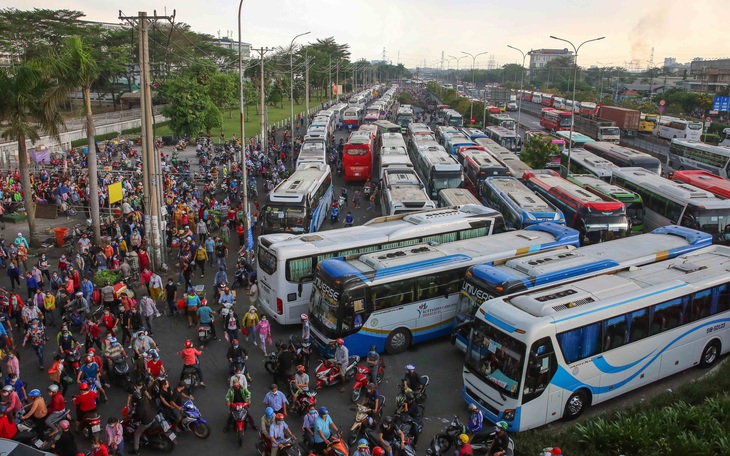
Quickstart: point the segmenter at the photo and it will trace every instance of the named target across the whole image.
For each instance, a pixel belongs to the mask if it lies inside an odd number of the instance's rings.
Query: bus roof
[[[678,170],[680,171],[675,171],[672,177],[673,180],[686,183],[707,191],[711,192],[717,196],[727,199],[730,199],[730,181],[724,179],[714,174],[701,170]]]
[[[512,203],[513,207],[529,212],[543,213],[552,212],[557,212],[557,209],[541,197],[530,190],[516,178],[507,176],[494,176],[486,178],[486,183],[500,193],[505,200]]]
[[[372,138],[371,132],[366,130],[359,130],[350,134],[350,136],[347,141],[346,145],[349,144],[358,145],[369,144]]]
[[[575,142],[587,143],[588,142],[594,142],[595,140],[586,135],[574,131],[572,134],[572,140]],[[566,145],[570,135],[570,131],[557,131],[553,133],[553,134],[561,139],[566,140]]]
[[[565,149],[562,151],[562,155],[582,164],[599,177],[610,177],[612,174],[612,170],[617,167],[615,164],[592,153],[582,148],[573,148],[572,151],[569,149]]]
[[[322,164],[307,163],[306,165],[297,170],[287,179],[279,184],[268,196],[270,202],[279,202],[292,201],[296,198],[301,199],[302,196],[308,194],[319,185],[319,181],[323,179],[325,175],[330,174],[330,169],[328,165]]]
[[[627,197],[633,197],[637,199],[641,198],[640,196],[633,192],[616,185],[604,181],[593,175],[583,174],[572,174],[567,178],[580,186],[589,187],[598,192],[616,199],[616,196]]]
[[[593,209],[598,210],[612,211],[624,206],[622,203],[605,196],[599,195],[572,183],[562,178],[555,172],[551,170],[535,170],[525,172],[524,177],[550,194],[562,199],[568,199],[579,203]]]

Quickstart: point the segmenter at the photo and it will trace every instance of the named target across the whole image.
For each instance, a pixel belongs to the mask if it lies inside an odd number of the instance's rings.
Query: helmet
[[[59,387],[55,384],[50,384],[48,388],[48,391],[55,393],[56,393],[59,391]]]
[[[10,392],[14,391],[14,387],[10,385],[7,385],[3,387],[3,391],[6,392]]]
[[[41,396],[41,392],[37,389],[32,389],[28,394],[29,397],[39,397]]]
[[[415,371],[415,366],[412,364],[407,364],[405,367],[406,370],[409,371]]]
[[[384,455],[384,451],[381,447],[377,446],[373,448],[372,452],[372,456],[382,456]]]
[[[158,351],[154,349],[150,349],[148,352],[148,353],[155,361],[159,359],[159,355]]]
[[[342,338],[338,338],[336,341],[337,344],[340,345],[344,345],[344,340]]]
[[[369,447],[369,443],[367,439],[363,438],[358,441],[358,448],[365,447]]]
[[[500,421],[496,423],[496,427],[498,428],[506,431],[509,427],[508,423],[504,421]]]
[[[383,423],[384,425],[388,425],[392,424],[393,420],[394,419],[390,416],[387,416],[383,418]]]
[[[468,410],[472,412],[473,412],[477,410],[477,406],[473,403],[470,403],[468,406]]]
[[[188,348],[192,348],[193,345],[191,341],[190,340],[186,340],[185,343],[185,347]]]
[[[297,368],[297,372],[302,373],[306,372],[306,370],[305,366],[301,365],[298,365]]]
[[[274,411],[273,408],[269,407],[268,406],[265,410],[265,414],[267,418],[271,419],[274,415]]]
[[[323,407],[325,406],[321,407],[320,406],[319,413],[320,415],[324,415],[328,414],[328,410],[327,407]]]
[[[85,391],[89,389],[89,385],[87,383],[83,382],[81,384],[80,382],[79,388],[81,391]]]
[[[92,347],[88,349],[87,354],[95,354],[96,350],[94,347]]]
[[[233,345],[238,345],[239,343],[240,342],[236,339],[235,338],[232,342]]]
[[[308,318],[307,314],[302,314],[300,315],[300,319],[302,322],[306,322],[308,319]]]
[[[118,341],[115,337],[111,337],[109,340],[110,343],[113,344],[117,343]]]
[[[277,413],[275,417],[275,418],[278,422],[278,420],[283,420],[284,418],[284,414],[282,413]]]
[[[142,400],[142,394],[139,392],[135,392],[132,394],[131,401],[134,404],[136,404]]]
[[[65,431],[69,429],[70,428],[70,424],[68,420],[63,420],[58,423],[58,427],[62,430]]]
[[[370,352],[377,352],[376,346],[375,345],[371,345],[370,348]]]
[[[89,363],[93,362],[93,356],[87,355],[85,359],[86,364],[87,363]]]
[[[415,397],[414,393],[410,390],[408,390],[405,395],[406,401],[410,402],[414,400],[415,398]]]
[[[469,439],[468,435],[464,434],[460,434],[459,436],[459,440],[463,443],[468,443]]]
[[[284,344],[283,343],[281,340],[277,340],[275,344],[275,346],[277,349],[281,349]]]
[[[367,384],[366,387],[368,390],[373,390],[377,387],[376,386],[373,382],[371,382]]]

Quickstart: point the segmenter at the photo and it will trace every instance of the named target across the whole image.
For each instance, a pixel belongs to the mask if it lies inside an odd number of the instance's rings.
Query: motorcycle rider
[[[351,455],[354,456],[370,456],[369,444],[367,440],[363,438],[358,441],[357,450]]]
[[[48,415],[45,420],[45,425],[49,428],[53,428],[53,422],[63,415],[66,409],[65,399],[62,394],[59,394],[59,387],[55,384],[51,384],[48,388],[48,393],[50,398],[46,406]]]
[[[106,368],[107,372],[112,372],[112,368],[114,360],[121,357],[125,359],[128,357],[122,345],[118,341],[115,337],[109,338],[109,343],[106,348],[104,355],[104,363],[106,364]]]
[[[271,441],[271,456],[276,456],[279,449],[283,448],[283,443],[286,439],[288,437],[296,440],[296,438],[284,421],[284,414],[278,412],[275,416],[275,421],[269,426],[269,437]]]
[[[416,393],[420,392],[424,387],[423,383],[421,381],[421,376],[417,373],[413,364],[409,364],[405,366],[406,371],[405,375],[402,381],[403,383],[403,390],[406,391],[409,389]]]
[[[28,400],[31,402],[25,407],[30,409],[28,411],[23,417],[22,415],[21,420],[26,420],[31,419],[35,424],[35,429],[38,434],[42,435],[45,429],[45,420],[47,413],[46,405],[41,396],[41,392],[37,389],[33,389],[28,394]]]
[[[307,314],[300,314],[300,320],[302,324],[302,328],[301,339],[302,343],[306,343],[310,341],[311,336],[310,331],[310,323]]]
[[[97,409],[97,403],[96,403],[98,396],[95,391],[90,391],[87,383],[83,382],[79,384],[80,394],[73,397],[73,401],[76,406],[76,427],[77,433],[81,428],[82,422],[85,416],[95,414]]]
[[[293,382],[294,384],[295,390],[293,394],[293,404],[296,404],[298,398],[300,394],[305,393],[309,391],[309,377],[306,372],[306,368],[302,365],[298,365],[296,369],[297,373],[295,374]]]
[[[458,439],[456,443],[458,448],[454,452],[454,456],[469,456],[473,455],[473,451],[471,446],[469,442],[469,437],[465,434],[460,434]]]
[[[246,387],[241,385],[238,379],[233,379],[233,386],[227,391],[225,399],[227,407],[230,409],[233,404],[240,403],[245,403],[250,404],[251,398],[251,393]],[[246,415],[245,419],[248,424],[254,431],[259,431],[250,413]],[[231,413],[229,412],[224,432],[227,432],[233,422],[233,418]]]
[[[380,405],[380,396],[379,392],[376,387],[376,384],[371,382],[367,384],[366,388],[366,392],[362,403],[371,410],[369,413],[373,420],[377,420]]]
[[[228,349],[226,356],[228,360],[229,364],[229,376],[234,374],[236,365],[243,367],[248,359],[248,355],[247,350],[240,345],[238,339],[233,339]],[[247,374],[246,379],[250,381],[250,376]]]
[[[468,418],[467,427],[473,438],[475,434],[483,432],[483,415],[481,411],[474,403],[470,403],[468,407],[470,414]]]
[[[139,453],[139,447],[142,434],[153,424],[156,414],[155,410],[152,406],[151,401],[145,396],[138,392],[135,392],[132,397],[131,402],[134,408],[132,415],[134,421],[139,421],[139,424],[134,434],[133,447],[129,454],[138,455]]]
[[[277,340],[276,345],[277,351],[279,351],[278,358],[277,372],[276,375],[275,382],[285,384],[287,384],[290,378],[294,375],[295,371],[296,355],[293,350],[293,347],[289,344],[285,344]]]
[[[271,408],[277,413],[281,413],[286,417],[288,401],[285,396],[282,392],[278,390],[278,385],[274,383],[270,385],[270,391],[264,396],[263,402],[266,406]]]
[[[509,448],[509,438],[506,431],[509,426],[507,422],[503,421],[500,421],[496,423],[495,431],[496,433],[493,440],[487,453],[488,456],[504,456],[507,452]]]
[[[388,416],[383,418],[380,428],[379,437],[380,442],[383,446],[387,456],[393,456],[393,450],[391,444],[396,442],[396,436],[400,440],[401,449],[405,444],[405,437],[402,431],[394,425],[392,417]]]
[[[333,432],[339,436],[341,433],[330,417],[327,408],[323,406],[319,410],[319,416],[315,421],[314,431],[315,451],[320,454],[324,454],[325,449],[328,447]]]
[[[334,357],[334,362],[338,365],[339,371],[341,377],[342,383],[340,390],[341,393],[345,392],[345,386],[347,382],[347,378],[346,374],[349,361],[349,352],[348,348],[344,345],[344,341],[341,337],[336,340],[336,347]]]
[[[200,380],[200,386],[206,386],[203,380],[203,374],[198,361],[197,357],[202,355],[202,351],[198,351],[197,349],[193,348],[193,343],[189,340],[185,340],[185,348],[179,352],[180,356],[183,358],[184,364],[181,375],[181,379],[182,381],[183,374],[186,370],[186,368],[190,368],[195,370]]]
[[[371,379],[370,381],[377,384],[377,372],[380,362],[380,355],[377,353],[375,345],[372,345],[368,354],[366,358],[366,362],[367,366],[370,370],[370,375]]]
[[[316,419],[320,416],[319,415],[316,409],[315,404],[310,404],[307,414],[304,417],[302,426],[303,434],[303,439],[306,443],[306,447],[311,450],[314,446],[314,432]]]
[[[261,439],[266,441],[270,441],[270,436],[269,431],[271,426],[275,421],[275,416],[274,409],[270,407],[266,407],[265,412],[260,421],[260,435]]]
[[[214,340],[218,340],[215,326],[212,314],[213,312],[211,308],[207,304],[207,299],[202,299],[200,305],[197,310],[197,314],[199,321],[201,325],[207,325],[210,329],[211,334]]]

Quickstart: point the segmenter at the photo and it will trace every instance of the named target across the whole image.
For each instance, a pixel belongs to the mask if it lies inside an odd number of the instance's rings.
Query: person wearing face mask
[[[61,355],[65,354],[67,352],[71,352],[75,348],[78,343],[76,339],[72,335],[69,330],[64,327],[61,331],[57,340],[58,344],[58,354]]]
[[[242,325],[244,328],[244,333],[248,341],[252,341],[256,347],[257,343],[255,329],[260,320],[258,315],[256,311],[257,310],[255,306],[251,305],[248,311],[243,318]]]
[[[100,380],[101,374],[100,366],[94,361],[93,357],[87,355],[84,364],[80,366],[76,381],[80,384],[84,380],[88,383],[94,383],[97,385],[97,389],[101,392],[105,402],[108,400],[105,390],[103,388]]]
[[[15,416],[23,407],[22,402],[18,393],[12,384],[9,384],[4,386],[0,395],[0,405],[6,407],[7,413],[11,420],[15,420]]]
[[[232,385],[227,392],[225,398],[227,406],[229,409],[236,404],[241,403],[250,403],[251,399],[251,394],[249,390],[236,379],[235,379]],[[247,414],[245,419],[250,427],[255,431],[259,431],[250,413]],[[232,416],[229,412],[224,432],[227,432],[233,422]]]
[[[89,303],[92,298],[94,287],[93,283],[86,277],[81,280],[80,290],[85,298]]]
[[[45,277],[50,281],[51,277],[50,272],[49,270],[50,266],[49,262],[48,262],[45,254],[42,254],[37,264],[38,269],[39,269],[44,277]]]
[[[177,294],[178,288],[174,282],[172,278],[169,278],[165,287],[165,292],[166,300],[168,307],[168,317],[175,315],[178,311],[176,302],[177,298]]]
[[[44,370],[44,349],[46,338],[43,326],[39,325],[38,320],[32,320],[23,341],[22,346],[25,347],[26,343],[30,343],[38,359],[39,370]]]
[[[92,439],[91,450],[91,456],[109,456],[108,447],[102,442],[100,438],[95,437]]]

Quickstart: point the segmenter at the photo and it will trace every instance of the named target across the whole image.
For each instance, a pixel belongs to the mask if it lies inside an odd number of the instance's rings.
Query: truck
[[[639,111],[631,109],[619,107],[601,105],[598,110],[597,120],[608,121],[613,121],[618,128],[620,129],[623,136],[636,136],[639,129],[641,114]]]
[[[620,141],[620,131],[615,122],[611,121],[590,118],[579,116],[574,116],[574,130],[589,136],[597,141],[609,142],[618,144]]]
[[[490,87],[488,97],[490,103],[501,108],[505,107],[511,98],[511,89],[507,88],[497,87]]]

